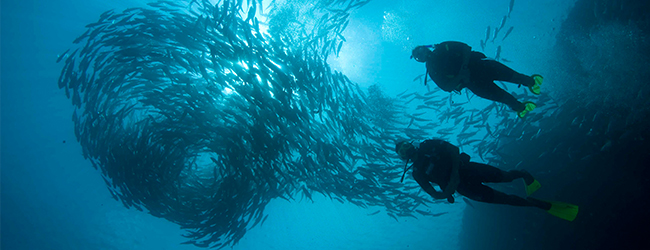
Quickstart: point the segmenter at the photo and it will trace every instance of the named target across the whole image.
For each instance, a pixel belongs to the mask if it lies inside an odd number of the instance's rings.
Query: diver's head
[[[404,160],[408,160],[412,158],[412,157],[416,152],[415,146],[414,146],[412,142],[408,141],[401,141],[396,144],[396,149],[395,147],[396,152],[400,158],[400,159]]]
[[[412,51],[412,53],[411,58],[412,58],[419,62],[426,62],[429,57],[431,56],[432,52],[430,49],[431,46],[416,46]]]

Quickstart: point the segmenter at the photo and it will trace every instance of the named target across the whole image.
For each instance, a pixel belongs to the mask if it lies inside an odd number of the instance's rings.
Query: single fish
[[[248,23],[254,19],[256,11],[256,6],[255,4],[249,8],[245,22]]]
[[[380,211],[381,210],[378,210],[372,213],[368,214],[367,215],[369,216],[378,214]]]
[[[67,53],[71,50],[69,49],[67,50],[63,53],[59,55],[58,56],[56,62],[57,63],[58,63],[67,56]]]
[[[499,61],[501,52],[501,46],[498,46],[497,49],[495,57],[496,62],[497,61]]]
[[[506,39],[512,31],[513,31],[514,27],[510,27],[507,31],[503,38],[502,37],[502,41]]]
[[[341,48],[342,50],[343,42],[340,42],[337,48],[336,53],[337,57],[339,55]]]
[[[431,213],[429,212],[417,209],[416,208],[416,212],[420,213],[422,215],[426,215],[424,216],[428,215],[431,215]]]
[[[514,0],[511,0],[508,8],[508,15],[506,16],[510,17],[510,15],[513,9],[514,5]]]
[[[260,226],[263,226],[264,223],[267,219],[269,215],[267,214],[262,220]]]
[[[605,152],[610,150],[612,146],[612,142],[608,140],[601,148],[600,150],[601,152]]]
[[[399,222],[399,221],[395,215],[391,213],[388,213],[388,215],[394,219],[398,222]]]
[[[492,42],[494,43],[495,40],[498,35],[498,34],[500,30],[499,28],[495,28],[495,31],[493,37],[491,41]]]
[[[420,74],[422,75],[419,75],[413,79],[413,81],[417,81],[422,79],[422,76],[423,78],[425,74]]]
[[[431,214],[430,216],[436,217],[449,213],[447,212],[443,212],[441,213]]]
[[[407,128],[411,126],[413,123],[415,119],[414,117],[411,117],[411,119],[407,127]]]
[[[508,17],[506,16],[504,16],[501,21],[500,25],[498,29],[501,30],[503,28],[504,28],[506,22]]]

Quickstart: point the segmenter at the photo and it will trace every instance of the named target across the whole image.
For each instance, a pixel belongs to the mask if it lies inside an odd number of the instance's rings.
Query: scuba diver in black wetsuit
[[[470,46],[462,42],[448,41],[432,46],[418,46],[413,49],[411,57],[417,61],[426,63],[426,67],[428,74],[435,83],[446,92],[457,91],[467,88],[479,97],[506,104],[522,118],[537,106],[532,102],[520,102],[510,94],[497,86],[493,81],[506,81],[526,86],[535,94],[540,94],[540,87],[543,81],[543,77],[539,75],[526,76],[515,71],[501,63],[486,57],[483,53],[471,50]]]
[[[541,208],[558,217],[571,221],[577,216],[578,206],[559,202],[544,201],[530,197],[526,199],[513,195],[509,195],[495,190],[482,183],[496,183],[509,182],[522,177],[526,185],[526,191],[529,196],[542,186],[537,182],[529,172],[516,170],[504,171],[492,166],[470,161],[470,156],[460,152],[459,148],[446,141],[436,139],[432,139],[419,143],[404,141],[397,143],[396,151],[400,158],[408,163],[412,160],[413,177],[423,190],[435,199],[447,199],[450,203],[454,202],[453,194],[456,192],[470,199],[481,202],[517,206],[529,206]],[[439,185],[442,192],[436,191],[431,183]],[[404,176],[409,169],[405,168]]]

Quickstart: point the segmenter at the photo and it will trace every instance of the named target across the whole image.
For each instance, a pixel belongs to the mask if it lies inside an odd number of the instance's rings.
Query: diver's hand
[[[455,201],[454,197],[450,195],[447,199],[448,202],[453,204]]]

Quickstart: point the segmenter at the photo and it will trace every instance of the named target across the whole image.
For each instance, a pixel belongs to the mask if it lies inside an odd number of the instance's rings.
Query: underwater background
[[[645,249],[648,221],[649,116],[650,72],[650,4],[643,1],[558,1],[474,1],[195,1],[61,1],[2,1],[1,8],[1,233],[1,249],[201,249],[207,247],[244,249]],[[431,200],[407,174],[404,184],[399,181],[405,164],[394,153],[394,143],[398,140],[446,138],[477,161],[505,169],[528,169],[543,185],[534,197],[572,203],[581,206],[576,220],[570,223],[535,209],[478,203],[456,196],[456,204]],[[409,59],[413,46],[459,40],[524,74],[542,74],[545,78],[540,97],[508,83],[500,84],[519,99],[535,100],[539,107],[523,120],[503,105],[481,100],[465,90],[460,94],[443,93],[433,83],[423,84],[424,65]],[[525,196],[522,182],[490,185],[506,193]]]

